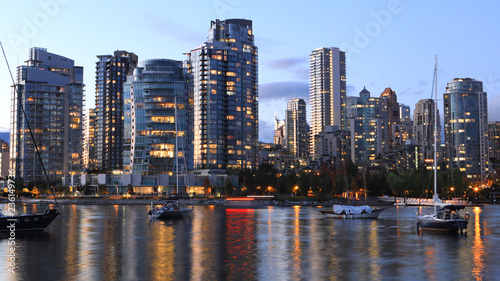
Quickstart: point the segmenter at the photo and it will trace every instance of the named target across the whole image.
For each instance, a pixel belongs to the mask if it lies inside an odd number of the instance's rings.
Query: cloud
[[[308,61],[306,57],[299,57],[295,58],[288,58],[271,60],[267,62],[268,66],[279,69],[286,69],[293,68],[299,65],[306,63]]]
[[[260,84],[259,87],[259,101],[285,100],[287,101],[293,98],[300,98],[304,99],[307,104],[309,97],[309,86],[308,82],[287,81],[285,82],[275,82]]]
[[[197,46],[206,40],[207,34],[206,32],[194,31],[178,23],[175,23],[163,18],[153,15],[147,15],[142,18],[147,19],[147,23],[150,29],[155,32],[159,35],[168,37],[173,39],[193,46]]]
[[[262,142],[267,142],[265,143],[273,142],[274,140],[274,123],[270,122],[271,121],[259,120],[259,140]]]
[[[266,66],[267,66],[273,69],[282,70],[286,71],[294,75],[296,79],[305,80],[309,80],[309,72],[308,57],[297,57],[295,58],[289,58],[269,60],[265,62]]]
[[[356,87],[352,85],[346,85],[346,95],[349,96],[358,96],[358,91],[356,91]]]

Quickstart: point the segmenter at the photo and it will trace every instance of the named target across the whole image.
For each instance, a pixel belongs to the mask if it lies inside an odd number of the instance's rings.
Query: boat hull
[[[7,232],[30,231],[42,231],[59,215],[59,211],[55,209],[51,209],[45,213],[29,215],[10,216],[6,216],[0,217],[0,232]]]
[[[153,218],[162,220],[175,219],[189,217],[193,211],[193,209],[191,208],[181,208],[177,210],[165,210],[161,212],[153,213]]]
[[[430,231],[453,232],[463,231],[467,229],[468,221],[464,219],[441,220],[423,219],[418,219],[417,221],[419,229]]]
[[[333,211],[320,211],[324,216],[325,218],[344,219],[377,219],[381,213],[382,213],[383,209],[375,209],[370,213],[350,214],[342,214],[336,213]]]

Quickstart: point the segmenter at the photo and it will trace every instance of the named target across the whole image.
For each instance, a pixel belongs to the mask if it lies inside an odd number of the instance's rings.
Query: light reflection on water
[[[416,231],[415,207],[395,207],[384,211],[378,220],[346,220],[324,219],[315,207],[275,207],[252,209],[233,209],[209,206],[196,206],[191,219],[168,221],[149,221],[146,215],[148,206],[72,206],[65,206],[61,215],[42,233],[16,234],[17,275],[7,273],[7,257],[0,269],[0,280],[37,280],[49,277],[55,280],[265,280],[438,280],[488,280],[500,276],[500,253],[498,249],[500,237],[500,206],[488,206],[466,209],[471,215],[467,235],[453,235]],[[8,254],[8,240],[0,239],[0,251]],[[29,212],[35,205],[23,209]]]

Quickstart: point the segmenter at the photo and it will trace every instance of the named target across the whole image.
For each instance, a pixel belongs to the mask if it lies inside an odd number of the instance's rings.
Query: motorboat
[[[155,219],[165,220],[170,219],[185,218],[190,216],[193,211],[193,208],[179,205],[178,201],[168,201],[163,204],[163,206],[154,208],[152,204],[149,213],[150,218]]]
[[[417,228],[424,230],[442,231],[451,232],[463,231],[467,229],[468,223],[470,216],[468,213],[461,215],[459,211],[464,209],[466,206],[452,205],[445,205],[440,207],[434,212],[430,214],[420,215],[417,220]]]

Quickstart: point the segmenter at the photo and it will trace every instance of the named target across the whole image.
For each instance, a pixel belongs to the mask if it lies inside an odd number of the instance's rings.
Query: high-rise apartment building
[[[388,87],[382,93],[380,97],[386,99],[387,107],[387,112],[388,128],[387,126],[388,134],[388,149],[391,150],[398,146],[402,145],[402,136],[401,127],[402,127],[400,115],[400,107],[397,101],[397,96],[395,91]]]
[[[297,158],[301,158],[306,159],[309,154],[309,136],[308,132],[309,130],[307,122],[306,107],[306,102],[302,99],[294,98],[289,101],[287,105],[285,127],[286,125],[286,147],[289,152]]]
[[[445,145],[447,151],[446,155],[449,169],[458,167],[471,181],[481,182],[489,172],[488,141],[488,128],[487,93],[483,91],[483,83],[470,78],[455,78],[447,84],[446,91],[444,95]]]
[[[95,136],[96,120],[96,114],[95,109],[89,109],[86,109],[83,118],[83,168],[89,170],[97,170],[97,163],[96,146],[95,142],[96,140]]]
[[[378,155],[386,152],[388,147],[387,102],[386,98],[376,98],[370,97],[370,92],[365,88],[360,92],[359,97],[351,97],[347,98],[346,115],[351,142],[350,146],[351,150],[351,158],[354,163],[360,165],[368,165],[375,160]]]
[[[415,144],[419,146],[420,155],[418,160],[421,166],[424,162],[428,169],[433,167],[434,151],[434,134],[436,124],[437,126],[437,135],[436,142],[438,146],[441,142],[441,126],[439,110],[437,108],[433,99],[422,99],[415,104],[413,124],[413,139],[415,140]],[[439,152],[439,146],[438,147],[438,163],[442,156]],[[436,108],[437,112],[434,112]]]
[[[11,106],[11,134],[10,168],[15,170],[16,174],[28,182],[44,178],[43,170],[35,151],[34,145],[28,129],[28,124],[22,112],[21,105],[25,109],[28,120],[43,162],[49,176],[55,176],[72,175],[80,172],[82,168],[82,117],[84,88],[83,79],[83,67],[75,66],[74,61],[68,58],[52,53],[47,52],[47,48],[30,48],[29,58],[26,64],[17,68],[17,82],[12,91]]]
[[[346,99],[346,76],[345,53],[337,48],[332,47],[330,48],[319,48],[314,50],[310,56],[310,83],[309,88],[311,115],[310,151],[313,156],[316,150],[315,145],[315,137],[327,126],[335,125],[340,129],[345,129],[346,125],[345,123],[344,110]]]
[[[336,165],[340,165],[343,163],[344,157],[350,155],[349,150],[349,143],[348,132],[344,130],[339,130],[337,126],[326,126],[322,132],[315,137],[317,159],[319,162],[328,163]],[[342,154],[347,152],[347,155]]]
[[[401,129],[401,135],[402,143],[404,144],[408,141],[412,139],[413,131],[413,120],[411,119],[411,115],[410,106],[402,104],[400,104],[400,109]]]
[[[492,164],[499,164],[500,162],[500,121],[493,121],[488,123],[488,135],[490,147],[489,146],[490,156],[490,160]]]
[[[258,50],[254,43],[254,36],[252,30],[252,21],[243,19],[229,19],[224,21],[212,20],[207,41],[189,53],[186,64],[192,85],[190,94],[193,101],[193,162],[195,168],[213,168],[217,169],[236,168],[256,168],[258,151]]]
[[[273,143],[281,148],[284,148],[286,143],[286,127],[285,120],[280,120],[275,117],[275,125]]]
[[[123,135],[123,84],[136,66],[138,61],[137,55],[126,51],[115,51],[113,56],[109,55],[99,55],[96,64],[96,129],[95,136],[97,168],[103,171],[109,171],[122,169]]]
[[[133,75],[128,77],[127,81],[124,85],[124,103],[125,107],[124,128],[124,144],[123,163],[125,172],[129,173],[146,175],[167,174],[174,175],[177,171],[181,172],[186,171],[185,158],[187,122],[187,96],[185,75],[182,62],[165,59],[153,59],[140,62]],[[175,151],[177,151],[178,166],[176,162]]]

